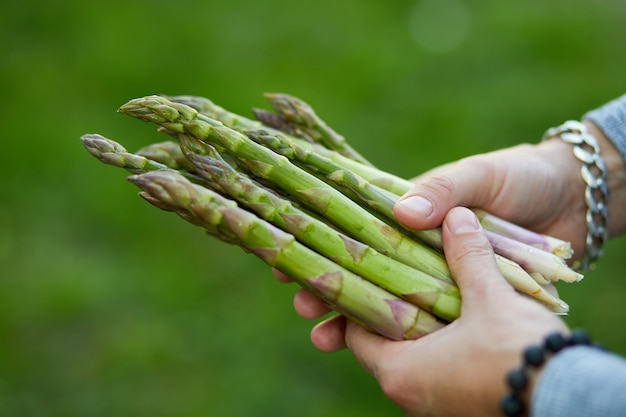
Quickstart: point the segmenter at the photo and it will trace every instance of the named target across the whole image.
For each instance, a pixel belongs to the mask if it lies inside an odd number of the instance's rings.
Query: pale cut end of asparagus
[[[473,210],[486,230],[502,235],[553,254],[563,259],[571,259],[573,252],[570,243],[553,237],[533,232],[520,226],[478,209]]]
[[[569,306],[562,300],[552,294],[548,291],[527,273],[516,263],[500,255],[496,255],[500,271],[510,284],[518,291],[531,297],[544,304],[551,311],[558,314],[565,314],[569,312]]]
[[[485,232],[489,240],[498,254],[516,262],[525,270],[532,274],[539,274],[543,279],[553,282],[559,281],[570,282],[578,282],[584,277],[569,267],[563,259],[550,252],[545,251],[493,232],[487,230]]]

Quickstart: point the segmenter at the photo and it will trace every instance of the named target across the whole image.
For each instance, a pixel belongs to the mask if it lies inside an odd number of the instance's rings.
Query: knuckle
[[[462,185],[467,182],[467,177],[479,178],[483,184],[499,183],[503,175],[499,174],[500,167],[491,155],[487,154],[478,154],[460,159],[441,170],[436,170],[421,179],[418,184],[421,189],[436,196],[447,197],[448,199],[452,196],[453,199],[460,194],[463,194]],[[490,193],[490,187],[485,186],[483,187],[474,187],[472,192],[480,194]]]
[[[451,261],[462,262],[468,259],[485,258],[493,256],[493,250],[491,245],[485,237],[477,235],[475,236],[469,237],[451,253],[445,255],[450,258]]]
[[[424,189],[429,193],[436,195],[452,195],[456,194],[458,188],[456,183],[453,177],[448,174],[441,173],[432,176],[425,181],[421,184]]]

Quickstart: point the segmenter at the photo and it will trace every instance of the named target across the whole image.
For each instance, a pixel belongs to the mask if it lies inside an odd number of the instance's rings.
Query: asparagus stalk
[[[482,225],[488,230],[492,232],[515,240],[553,254],[563,259],[571,259],[573,252],[570,243],[550,236],[536,233],[504,220],[479,209],[475,209],[474,211],[480,220]]]
[[[204,228],[218,238],[224,237],[227,242],[237,244],[269,265],[286,274],[299,284],[315,293],[333,309],[369,329],[394,340],[417,338],[442,328],[445,324],[429,313],[356,275],[296,241],[294,237],[238,207],[233,201],[226,199],[204,187],[193,184],[177,173],[169,171],[156,171],[134,176],[128,179],[156,200],[186,220]]]
[[[294,134],[302,134],[302,131],[295,131],[289,127],[280,126],[280,122],[275,121],[271,127],[259,121],[250,119],[228,111],[204,97],[184,95],[182,96],[166,96],[170,101],[192,107],[200,113],[211,118],[219,121],[226,126],[243,133],[247,130],[265,128],[277,134],[287,134],[283,129]],[[312,142],[303,134],[304,138],[290,135],[290,140],[296,142],[301,146],[311,148],[347,169],[356,173],[367,179],[371,183],[395,194],[401,195],[405,192],[408,181],[378,169],[368,164],[364,164],[320,145]],[[266,112],[274,116],[265,115],[261,116],[267,121],[271,118],[283,118],[275,113]],[[260,115],[262,110],[254,109],[255,114]]]
[[[185,105],[194,109],[198,112],[212,119],[220,121],[223,125],[236,130],[242,129],[261,128],[264,126],[260,121],[254,120],[235,113],[231,112],[216,104],[207,98],[198,96],[184,95],[176,96],[162,96],[171,102]]]
[[[297,163],[301,163],[329,179],[340,189],[348,189],[360,198],[364,203],[374,207],[398,227],[402,227],[396,220],[393,214],[393,207],[398,199],[387,194],[352,172],[344,169],[326,158],[308,149],[300,147],[297,143],[289,142],[284,136],[269,134],[262,130],[248,130],[248,136],[254,140]],[[539,280],[539,284],[547,284],[546,278],[553,282],[560,279],[570,282],[580,280],[581,275],[570,269],[560,258],[548,253],[493,233],[487,233],[497,255],[497,260],[502,273],[510,282],[521,283],[531,280]],[[440,228],[422,231],[409,231],[435,248],[442,248]],[[526,292],[529,291],[551,305],[560,306],[561,302],[545,291],[538,285],[529,283],[522,285]],[[524,272],[519,266],[511,262],[504,262],[503,255],[518,264],[522,263],[525,270],[534,274],[534,277]]]
[[[163,170],[176,170],[169,166],[152,160],[140,155],[130,153],[120,144],[101,135],[95,134],[86,134],[81,137],[82,144],[88,152],[105,164],[123,168],[132,173],[137,174],[143,173],[148,171]],[[184,171],[180,173],[193,182],[203,184],[204,180],[196,175]]]
[[[194,109],[188,106],[172,102],[160,96],[150,96],[132,100],[121,107],[119,112],[157,124],[175,134],[186,133],[195,138],[224,148],[227,153],[234,157],[254,175],[272,182],[296,200],[327,218],[338,227],[362,242],[385,254],[435,277],[452,281],[450,273],[444,258],[433,249],[411,239],[404,234],[371,215],[361,206],[316,177],[295,166],[286,158],[254,142],[241,133],[226,127],[219,122],[200,114]]]
[[[188,172],[193,172],[195,168],[186,158],[181,149],[179,144],[173,141],[163,141],[165,142],[154,143],[146,146],[134,152],[136,155],[143,156],[153,161],[161,163],[175,170],[184,170]]]
[[[435,278],[379,253],[370,247],[340,232],[323,222],[312,217],[292,204],[290,200],[278,196],[230,166],[215,152],[212,156],[189,153],[188,158],[197,167],[197,171],[207,182],[216,182],[221,189],[240,204],[254,212],[260,217],[293,235],[302,243],[351,271],[447,321],[451,321],[457,318],[460,312],[460,295],[457,287],[451,283]]]
[[[271,105],[289,127],[295,131],[300,131],[315,142],[320,143],[325,147],[364,164],[372,166],[363,156],[349,145],[343,136],[337,133],[320,118],[309,104],[300,99],[290,95],[277,93],[269,93],[265,95]],[[265,121],[269,122],[273,119],[265,117]],[[257,112],[257,115],[262,115],[262,113]]]

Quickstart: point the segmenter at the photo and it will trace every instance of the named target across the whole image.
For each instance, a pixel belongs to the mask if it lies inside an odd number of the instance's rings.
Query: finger
[[[316,319],[328,313],[330,309],[323,301],[310,291],[305,289],[300,289],[294,297],[294,308],[299,315],[306,319]]]
[[[346,322],[345,341],[348,348],[352,352],[363,368],[376,378],[377,372],[377,363],[380,363],[385,357],[385,347],[390,341],[390,340],[368,331],[361,326],[351,321]]]
[[[346,318],[341,315],[336,315],[321,322],[314,327],[311,332],[311,340],[314,346],[319,350],[325,352],[334,352],[345,348],[346,346],[345,340]]]
[[[281,272],[276,269],[272,268],[272,271],[275,276],[278,280],[279,282],[286,283],[291,283],[292,281],[288,276]]]
[[[500,188],[498,184],[498,176],[494,175],[495,167],[488,159],[474,156],[434,170],[415,179],[413,188],[400,198],[394,208],[394,213],[397,219],[404,225],[410,228],[421,230],[434,228],[440,226],[446,213],[452,208],[457,206],[474,207],[485,207],[492,197],[492,191]]]
[[[483,232],[479,222],[474,213],[465,208],[458,207],[451,209],[445,218],[442,229],[444,251],[451,273],[460,289],[463,301],[462,306],[462,313],[475,308],[485,309],[488,300],[503,292],[514,293],[513,289],[500,274],[491,245]]]

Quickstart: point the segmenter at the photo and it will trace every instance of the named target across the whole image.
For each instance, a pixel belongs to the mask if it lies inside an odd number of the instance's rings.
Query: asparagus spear
[[[288,134],[290,140],[296,142],[301,146],[310,148],[335,162],[341,166],[358,174],[365,178],[373,184],[393,193],[400,195],[404,193],[409,182],[396,176],[378,169],[370,165],[362,163],[315,143],[311,143],[304,134],[305,139]],[[295,131],[288,127],[280,126],[280,122],[276,122],[270,127],[257,120],[253,120],[226,110],[204,97],[184,95],[182,96],[165,96],[170,101],[192,107],[200,113],[211,118],[219,121],[225,125],[243,133],[247,130],[265,128],[276,134],[287,134],[278,128],[279,127],[294,134],[303,133],[299,130]],[[262,112],[258,109],[254,109],[255,115]],[[276,118],[282,118],[274,113],[269,113]],[[273,116],[263,116],[266,121]]]
[[[570,243],[550,236],[536,233],[504,220],[490,214],[482,210],[475,209],[474,212],[480,220],[483,227],[492,232],[515,240],[553,254],[563,259],[571,259],[573,252]]]
[[[185,105],[194,109],[198,112],[212,119],[220,121],[223,125],[237,130],[241,129],[260,128],[264,126],[260,121],[254,120],[235,113],[231,112],[216,104],[207,98],[198,96],[184,95],[176,96],[162,96],[171,102]]]
[[[181,149],[179,144],[173,141],[163,141],[165,142],[153,143],[142,148],[134,152],[136,155],[143,156],[153,161],[161,163],[173,169],[179,170],[181,169],[189,172],[193,172],[195,168],[186,158]]]
[[[169,171],[155,171],[133,176],[128,179],[137,185],[146,193],[186,220],[204,228],[215,236],[231,243],[235,243],[257,256],[267,264],[286,274],[299,284],[315,293],[333,309],[367,328],[391,339],[414,339],[442,328],[446,324],[429,313],[406,301],[395,296],[366,280],[354,274],[296,241],[293,236],[286,233],[245,210],[238,208],[237,204],[201,186],[193,184],[177,173]]]
[[[334,183],[337,188],[351,191],[364,203],[373,207],[397,227],[404,228],[396,219],[392,209],[397,201],[398,197],[385,192],[351,171],[347,170],[309,148],[303,147],[282,135],[277,135],[262,129],[246,130],[248,137],[312,171],[318,173]],[[568,282],[576,282],[582,279],[582,275],[569,268],[563,260],[555,255],[498,234],[488,231],[487,236],[499,257],[499,261],[504,256],[520,265],[535,277],[539,279],[540,284],[562,280]],[[436,248],[442,248],[440,229],[422,230],[410,230],[404,229]],[[500,262],[503,275],[522,273],[510,268],[509,263]]]
[[[139,174],[149,171],[162,170],[175,170],[167,165],[154,161],[143,156],[130,153],[120,144],[101,135],[95,134],[86,134],[81,137],[81,141],[88,152],[105,164],[111,165],[125,169],[132,173]],[[196,175],[184,171],[180,173],[193,182],[202,183],[205,181]]]
[[[323,222],[312,217],[292,204],[290,200],[280,197],[233,168],[215,152],[211,156],[192,153],[188,154],[188,158],[197,168],[197,172],[210,183],[215,182],[229,196],[267,221],[295,236],[298,240],[312,249],[351,271],[447,321],[451,321],[457,318],[460,312],[460,295],[457,287],[451,283],[437,279],[377,252],[370,247],[340,232]]]
[[[355,238],[381,252],[437,278],[452,280],[446,263],[442,256],[430,247],[415,241],[371,215],[362,207],[316,177],[295,166],[287,159],[262,146],[255,143],[241,133],[226,127],[222,124],[199,113],[191,107],[170,101],[160,96],[150,96],[132,100],[121,107],[120,112],[161,126],[174,134],[186,133],[199,140],[209,142],[223,148],[256,176],[272,182],[296,200],[327,218],[337,226]]]
[[[366,165],[373,165],[358,152],[349,145],[343,136],[337,133],[320,118],[309,104],[300,99],[290,95],[278,93],[269,93],[264,95],[268,100],[270,104],[292,130],[296,131],[300,130],[306,136],[330,149]],[[265,117],[266,122],[270,122],[271,118]],[[257,111],[257,115],[262,114]]]

